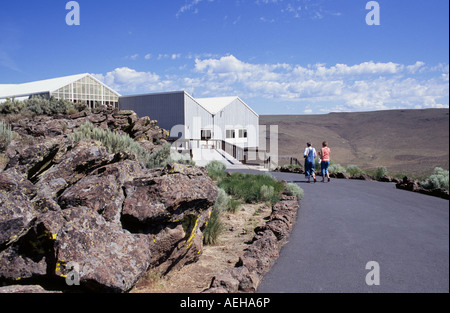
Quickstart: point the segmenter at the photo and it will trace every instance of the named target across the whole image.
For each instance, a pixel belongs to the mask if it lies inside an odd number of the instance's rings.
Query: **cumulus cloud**
[[[160,82],[160,76],[154,73],[144,72],[138,72],[135,70],[125,67],[117,68],[110,72],[106,73],[106,75],[96,74],[96,78],[100,80],[112,88],[118,90],[122,92],[135,92],[139,90],[154,90],[154,86]]]
[[[155,73],[141,72],[127,68],[119,68],[101,77],[105,83],[122,92],[146,92],[176,90],[185,90],[198,96],[221,96],[238,95],[244,99],[264,99],[278,103],[283,102],[312,110],[316,106],[326,104],[325,111],[361,111],[387,109],[408,108],[448,107],[449,88],[448,83],[448,64],[431,67],[420,61],[410,65],[406,65],[390,62],[378,62],[370,61],[352,65],[340,64],[329,66],[325,64],[299,65],[282,63],[272,64],[261,64],[245,62],[232,55],[222,57],[196,58],[194,64],[183,68],[183,73],[162,77]]]

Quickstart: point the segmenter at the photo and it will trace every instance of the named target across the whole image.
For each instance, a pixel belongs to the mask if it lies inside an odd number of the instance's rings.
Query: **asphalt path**
[[[449,293],[449,201],[433,197],[396,189],[394,184],[351,180],[333,180],[329,183],[307,184],[303,175],[283,173],[271,173],[274,177],[298,184],[305,192],[305,196],[302,200],[297,222],[291,235],[289,242],[282,250],[279,258],[273,268],[263,279],[258,291],[262,293],[357,293],[440,292]],[[366,282],[366,277],[374,268],[366,269],[367,262],[375,261],[379,264],[380,284],[369,286]]]

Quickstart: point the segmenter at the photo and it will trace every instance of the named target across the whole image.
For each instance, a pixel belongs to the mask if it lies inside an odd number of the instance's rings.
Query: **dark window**
[[[236,134],[235,130],[227,130],[226,133],[226,138],[229,139],[234,139],[236,138]]]
[[[240,129],[239,132],[239,138],[248,138],[248,134],[246,129]]]
[[[210,130],[202,130],[201,133],[201,140],[208,140],[212,139],[212,131]]]

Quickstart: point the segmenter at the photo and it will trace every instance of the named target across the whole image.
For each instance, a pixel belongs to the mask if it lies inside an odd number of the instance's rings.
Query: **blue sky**
[[[67,13],[65,0],[15,1],[2,1],[0,8],[0,84],[19,83],[87,72],[91,73],[124,95],[140,93],[185,90],[197,97],[226,96],[238,95],[260,114],[314,114],[343,111],[364,111],[390,109],[436,108],[449,107],[449,0],[380,0],[380,26],[366,25],[366,0],[97,0],[80,0],[80,26],[68,26],[65,21]]]

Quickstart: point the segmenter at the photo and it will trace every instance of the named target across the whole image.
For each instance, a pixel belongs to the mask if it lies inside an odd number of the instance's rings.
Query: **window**
[[[234,139],[236,138],[236,134],[235,130],[226,130],[226,139]]]
[[[239,132],[239,138],[248,138],[248,134],[246,129],[240,129]]]
[[[201,133],[201,140],[208,140],[212,139],[212,131],[210,130],[202,130]]]

